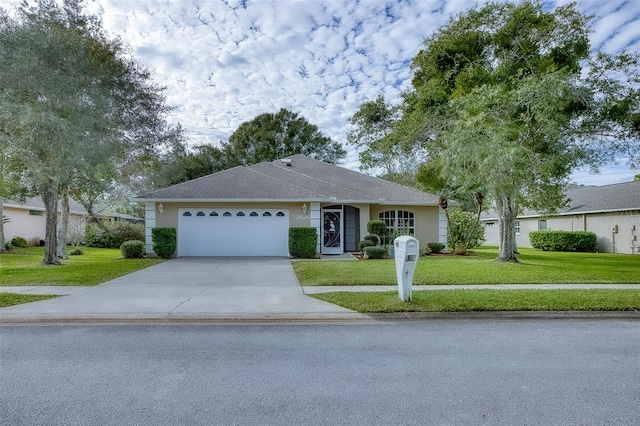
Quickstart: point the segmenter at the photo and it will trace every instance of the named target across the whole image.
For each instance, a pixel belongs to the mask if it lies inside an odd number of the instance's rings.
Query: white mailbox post
[[[411,301],[412,295],[412,283],[414,272],[419,256],[419,240],[410,236],[400,236],[394,240],[395,259],[399,296],[402,301]]]

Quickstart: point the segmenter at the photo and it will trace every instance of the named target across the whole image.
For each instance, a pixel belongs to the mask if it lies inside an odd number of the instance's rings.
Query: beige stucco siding
[[[4,224],[4,232],[5,240],[9,241],[13,238],[18,236],[26,239],[28,242],[37,241],[45,237],[46,216],[45,212],[40,212],[40,215],[31,215],[27,209],[18,209],[4,206],[3,210],[5,215],[10,218],[10,222]]]
[[[395,205],[371,205],[370,220],[379,220],[379,213],[389,210],[402,210],[414,213],[416,234],[415,236],[420,242],[421,247],[425,247],[428,242],[439,242],[439,207],[435,206],[417,206]],[[361,235],[367,235],[365,222],[365,232]]]
[[[289,213],[289,227],[305,227],[312,226],[312,219],[311,204],[306,202],[307,210],[304,214],[301,202],[287,203],[209,203],[205,202],[179,203],[163,202],[163,213],[159,212],[159,203],[155,203],[155,221],[153,227],[169,227],[178,228],[178,209],[186,208],[221,209],[249,209],[253,208],[260,209],[286,209]],[[403,210],[412,212],[415,216],[416,239],[417,237],[423,246],[430,242],[438,241],[439,233],[439,207],[391,205],[347,204],[358,209],[361,217],[359,217],[360,225],[359,234],[361,239],[369,233],[366,228],[368,221],[379,219],[379,213],[389,210]],[[321,209],[332,204],[326,203],[321,205]]]
[[[597,215],[587,215],[587,222],[588,230],[598,235],[598,250],[602,252],[609,252],[633,254],[638,254],[638,248],[640,245],[640,211],[636,211],[635,214],[615,215],[607,215],[603,214]],[[613,226],[617,226],[617,233],[612,232]]]
[[[516,242],[519,247],[531,247],[528,233],[538,230],[540,220],[546,220],[547,229],[551,230],[574,231],[587,231],[595,233],[598,237],[598,252],[612,252],[630,254],[637,254],[640,225],[640,211],[632,212],[601,214],[585,214],[561,216],[544,218],[525,218],[519,219],[520,225],[520,232],[516,237]],[[485,229],[486,245],[499,245],[498,225],[495,221],[490,224],[485,222]],[[618,233],[613,233],[612,228],[617,225]]]
[[[169,203],[163,202],[163,212],[159,213],[158,204],[161,204],[156,202],[155,227],[169,227],[178,228],[178,209],[183,208],[232,209],[249,209],[253,208],[260,209],[284,209],[288,210],[289,214],[290,227],[306,227],[310,226],[310,214],[309,203],[307,203],[307,213],[303,215],[302,208],[303,203],[196,203]]]

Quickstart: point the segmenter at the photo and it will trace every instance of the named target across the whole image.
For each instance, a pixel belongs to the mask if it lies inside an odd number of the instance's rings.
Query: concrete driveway
[[[288,258],[177,258],[93,287],[89,287],[58,298],[9,307],[0,309],[0,322],[44,321],[117,320],[272,320],[276,319],[335,320],[362,319],[364,315],[304,295]]]

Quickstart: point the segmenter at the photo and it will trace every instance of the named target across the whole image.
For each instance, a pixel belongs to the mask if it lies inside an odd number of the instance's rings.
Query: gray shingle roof
[[[38,197],[31,197],[33,198],[28,198],[22,203],[17,201],[11,200],[5,200],[3,204],[6,207],[10,207],[33,210],[40,211],[46,211],[45,206],[42,198]],[[69,210],[71,213],[84,215],[88,214],[85,208],[81,204],[70,198],[69,201]],[[58,204],[58,211],[62,211],[61,205],[61,201]]]
[[[32,197],[26,199],[23,203],[15,200],[5,200],[2,206],[15,208],[32,210],[45,212],[46,210],[44,203],[41,197]],[[110,218],[118,218],[131,221],[140,221],[144,219],[135,216],[108,211],[103,211],[97,210],[97,215],[100,216]],[[70,213],[81,215],[88,215],[87,210],[78,202],[71,198],[69,198],[69,209]],[[58,212],[62,212],[62,202],[58,201]]]
[[[640,210],[640,181],[633,181],[621,183],[599,186],[568,185],[565,194],[569,200],[569,204],[564,208],[557,211],[556,215],[562,215],[621,211]],[[532,210],[525,210],[519,217],[543,216],[541,214]],[[494,219],[498,217],[495,211],[491,211],[483,215],[483,219]]]
[[[320,161],[301,155],[290,156],[291,166],[281,161],[266,162],[246,167],[240,166],[169,187],[138,197],[136,201],[220,201],[286,201],[291,200],[327,202],[356,202],[398,204],[438,205],[438,197],[411,188]]]

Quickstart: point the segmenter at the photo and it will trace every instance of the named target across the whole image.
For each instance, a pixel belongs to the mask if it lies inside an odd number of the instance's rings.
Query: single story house
[[[639,254],[640,212],[640,180],[622,183],[600,186],[569,185],[565,193],[570,202],[564,208],[551,215],[545,215],[528,210],[519,215],[515,223],[516,243],[518,247],[531,247],[528,234],[532,231],[548,229],[570,231],[589,231],[598,235],[598,251],[614,253]],[[499,237],[496,212],[491,212],[482,216],[481,220],[485,225],[486,245],[498,245]]]
[[[5,241],[10,241],[15,237],[20,237],[25,238],[30,245],[38,246],[45,237],[46,219],[46,209],[43,200],[39,197],[27,198],[23,203],[6,199],[3,203],[3,215],[9,218],[9,222],[4,224],[4,231]],[[89,217],[89,214],[81,204],[70,198],[69,203],[70,216],[69,217],[69,233],[76,232],[84,233],[85,224]],[[126,220],[140,223],[140,219],[132,216],[115,213],[100,213],[99,216],[104,220]],[[62,210],[59,202],[58,213],[60,214]]]
[[[366,225],[371,220],[384,220],[389,229],[413,234],[423,244],[430,242],[446,242],[446,220],[438,204],[438,197],[418,190],[300,155],[295,155],[285,159],[248,166],[240,166],[182,183],[141,196],[133,200],[145,203],[147,252],[152,253],[151,229],[155,227],[171,227],[177,230],[177,256],[288,256],[288,231],[290,227],[315,227],[318,233],[317,252],[323,254],[335,254],[357,251],[359,242],[367,233]]]

